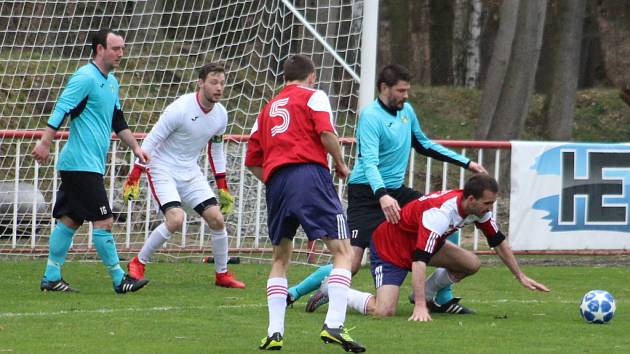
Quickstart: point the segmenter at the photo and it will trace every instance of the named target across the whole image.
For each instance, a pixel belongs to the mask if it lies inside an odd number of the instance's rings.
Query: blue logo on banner
[[[552,231],[593,230],[620,231],[626,232],[630,231],[629,215],[630,205],[630,146],[605,144],[566,144],[547,151],[538,157],[532,168],[540,175],[555,175],[561,179],[561,188],[559,194],[541,198],[534,203],[533,208],[548,212],[544,219],[549,220]]]

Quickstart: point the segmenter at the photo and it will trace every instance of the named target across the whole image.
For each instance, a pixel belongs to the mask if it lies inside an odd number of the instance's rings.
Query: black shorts
[[[57,194],[52,216],[57,219],[64,215],[69,217],[80,224],[84,221],[93,221],[104,220],[112,217],[112,213],[105,188],[102,175],[94,172],[72,171],[60,171],[61,181],[62,181]]]
[[[348,207],[347,211],[349,227],[351,231],[351,245],[363,248],[368,248],[370,243],[372,233],[380,223],[386,220],[385,216],[381,208],[379,201],[375,196],[370,186],[362,184],[348,184]],[[389,195],[398,201],[401,208],[409,202],[421,197],[422,193],[414,190],[403,185],[396,189],[387,189]]]

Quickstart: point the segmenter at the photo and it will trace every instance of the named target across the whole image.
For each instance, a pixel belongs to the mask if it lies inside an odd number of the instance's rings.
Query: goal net
[[[46,255],[49,237],[54,222],[51,213],[60,180],[54,164],[65,139],[62,135],[51,147],[54,161],[39,166],[30,156],[40,130],[44,128],[57,98],[71,74],[91,58],[90,35],[100,28],[113,28],[124,33],[126,45],[123,63],[115,73],[121,85],[122,106],[131,129],[141,138],[149,131],[167,105],[178,97],[195,89],[197,68],[208,62],[221,62],[226,68],[227,83],[223,102],[229,113],[227,145],[229,186],[236,199],[236,209],[226,220],[232,255],[253,261],[269,259],[271,246],[267,237],[264,189],[243,166],[246,138],[261,108],[282,87],[281,64],[288,55],[298,53],[309,55],[315,62],[318,75],[317,87],[328,93],[335,114],[338,133],[343,137],[353,137],[357,115],[364,1],[352,0],[270,0],[174,1],[159,0],[117,1],[47,1],[3,1],[0,5],[0,103],[0,254]],[[149,234],[161,221],[150,199],[145,178],[140,200],[126,203],[122,199],[122,185],[130,169],[133,154],[114,139],[109,154],[105,181],[115,218],[114,232],[120,254],[132,254],[138,251]],[[208,228],[196,214],[189,212],[185,225],[165,246],[160,255],[171,258],[199,258],[212,254]],[[295,240],[295,261],[321,263],[328,261],[329,257],[322,244],[309,244],[302,233]],[[87,222],[77,231],[70,254],[76,257],[91,257],[95,254],[91,238],[91,226]],[[354,154],[352,144],[343,146],[349,165]],[[209,168],[204,155],[199,161],[203,169],[208,174]],[[344,195],[344,184],[337,182],[339,194]]]

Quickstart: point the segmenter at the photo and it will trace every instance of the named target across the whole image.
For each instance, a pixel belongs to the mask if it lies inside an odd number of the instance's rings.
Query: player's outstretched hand
[[[140,164],[135,163],[128,177],[123,186],[123,198],[126,203],[130,200],[138,200],[140,191],[139,184],[139,179],[141,175],[145,170],[145,167]]]
[[[224,215],[228,215],[233,212],[234,208],[234,198],[231,194],[227,189],[219,189],[220,209],[222,214]]]
[[[537,290],[538,291],[549,292],[550,290],[543,284],[539,283],[525,275],[523,275],[519,280],[520,283],[525,287],[533,291]]]
[[[425,322],[432,321],[432,319],[426,307],[418,306],[414,306],[414,309],[412,314],[408,319],[408,321],[416,321]]]
[[[479,173],[488,174],[487,170],[481,165],[473,161],[471,161],[469,165],[469,169],[475,173]]]

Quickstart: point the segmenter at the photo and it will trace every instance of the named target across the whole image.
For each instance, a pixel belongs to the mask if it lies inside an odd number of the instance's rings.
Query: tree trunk
[[[466,48],[466,79],[465,83],[466,87],[473,88],[477,87],[479,81],[480,67],[480,44],[481,24],[480,20],[482,11],[482,5],[481,0],[470,0],[470,7],[471,9],[469,17],[468,36]]]
[[[628,1],[610,0],[600,0],[598,3],[598,20],[601,37],[602,49],[607,77],[617,87],[624,87],[630,85],[630,52],[630,45],[628,39],[630,36],[630,4]]]
[[[586,0],[559,0],[559,21],[557,41],[554,46],[552,82],[550,94],[547,98],[548,106],[546,113],[546,130],[551,140],[570,140],[572,135],[580,60],[581,44]]]
[[[465,64],[466,53],[465,50],[466,31],[468,20],[468,0],[455,0],[453,6],[453,15],[452,48],[451,64],[452,68],[453,85],[458,86],[464,86],[466,71]]]
[[[511,57],[504,83],[501,98],[498,102],[493,122],[488,133],[488,139],[506,140],[519,138],[523,129],[535,80],[535,75],[539,58],[547,4],[547,0],[529,0],[520,2],[518,20]]]
[[[518,12],[520,0],[505,0],[501,7],[499,28],[484,85],[482,95],[480,107],[479,121],[476,136],[479,139],[483,140],[487,139],[490,128],[493,122],[498,103],[501,96],[511,55],[518,17]]]
[[[430,11],[429,0],[410,0],[408,10],[409,17],[408,26],[410,42],[405,42],[403,37],[395,39],[399,40],[409,46],[409,68],[414,78],[414,82],[423,85],[431,85],[431,66],[430,33]]]
[[[377,53],[378,51],[377,65],[379,68],[392,62],[392,24],[390,10],[389,1],[381,0],[379,3],[379,22],[378,37],[378,46]]]

